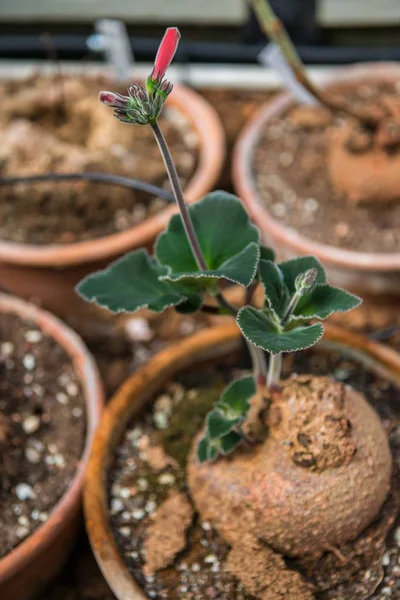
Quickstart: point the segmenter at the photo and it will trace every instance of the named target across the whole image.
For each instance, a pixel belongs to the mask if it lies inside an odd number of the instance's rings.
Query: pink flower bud
[[[179,40],[181,36],[177,27],[169,27],[167,30],[160,44],[155,61],[152,75],[152,79],[159,81],[163,78],[174,56],[178,46]]]
[[[99,94],[99,100],[103,103],[113,108],[126,108],[130,99],[117,93],[106,91],[101,91]]]

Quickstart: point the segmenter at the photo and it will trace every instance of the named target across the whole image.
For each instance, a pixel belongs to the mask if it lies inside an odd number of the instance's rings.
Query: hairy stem
[[[194,257],[199,269],[204,270],[208,269],[206,262],[199,244],[184,196],[177,172],[165,138],[157,122],[151,125],[151,126],[165,164],[175,198],[179,208],[184,228]],[[265,385],[266,375],[266,365],[263,351],[246,340],[252,360],[257,382],[261,385]],[[220,290],[215,297],[220,306],[227,310],[235,317],[237,313],[235,307],[230,304]]]
[[[208,268],[200,247],[194,227],[186,204],[178,175],[166,141],[157,121],[151,126],[165,164],[174,195],[180,211],[183,224],[191,249],[197,265],[200,270],[207,270]]]
[[[285,326],[288,322],[290,318],[293,314],[299,301],[301,297],[301,295],[299,292],[295,292],[292,297],[287,308],[284,316],[282,320],[282,326]]]
[[[0,186],[7,185],[13,185],[21,183],[29,183],[57,181],[72,181],[76,180],[98,182],[139,190],[161,198],[170,202],[174,202],[175,198],[172,193],[159,187],[140,180],[99,172],[78,172],[76,173],[50,173],[28,176],[10,177],[0,178]]]
[[[358,107],[355,107],[344,99],[336,97],[328,96],[316,87],[309,78],[297,51],[281,21],[276,16],[267,0],[249,0],[260,25],[264,32],[274,43],[278,45],[281,51],[291,68],[298,82],[313,96],[322,104],[334,112],[341,112],[346,114],[355,119],[364,126],[370,129],[375,129],[379,123],[380,118],[384,115],[377,114],[377,112],[366,109],[362,110]]]
[[[277,354],[270,354],[270,357],[268,369],[267,388],[270,393],[278,392],[281,388],[280,386],[280,382],[282,363],[282,354],[281,353]]]

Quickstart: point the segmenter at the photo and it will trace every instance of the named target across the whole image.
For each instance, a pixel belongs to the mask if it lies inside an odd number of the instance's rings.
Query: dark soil
[[[313,240],[337,247],[360,251],[386,253],[400,251],[400,202],[383,205],[380,202],[356,205],[332,188],[327,171],[327,155],[330,135],[337,125],[343,122],[343,118],[336,118],[331,125],[324,127],[307,128],[295,126],[291,120],[289,110],[283,116],[273,119],[264,127],[253,157],[253,167],[257,188],[266,206],[274,218]],[[363,104],[376,101],[383,92],[394,97],[399,93],[398,87],[361,85],[353,92],[345,94],[353,104]]]
[[[209,523],[197,517],[187,535],[187,546],[175,559],[173,565],[159,571],[153,576],[144,577],[143,571],[146,561],[143,551],[148,526],[153,522],[154,515],[173,489],[186,494],[185,465],[193,437],[202,425],[205,414],[214,403],[224,384],[235,374],[231,367],[216,371],[214,367],[204,367],[189,372],[167,385],[148,412],[131,424],[117,450],[115,461],[109,477],[111,523],[119,549],[130,571],[150,598],[192,599],[217,598],[233,600],[252,598],[226,567],[229,548],[211,528]],[[285,568],[296,569],[313,587],[317,600],[360,600],[367,598],[400,597],[400,521],[391,529],[398,507],[398,490],[395,486],[376,523],[365,531],[356,542],[327,554],[319,561],[287,562]],[[287,358],[283,372],[324,374],[329,373],[364,393],[380,414],[385,427],[390,433],[391,448],[396,461],[400,467],[400,427],[398,403],[399,390],[386,380],[338,351],[328,351],[318,348]],[[173,463],[155,468],[151,457],[153,447],[161,447]]]
[[[98,92],[107,85],[101,79],[57,78],[36,77],[22,82],[4,82],[0,84],[0,99],[2,110],[0,117],[0,176],[19,176],[53,172],[99,171],[136,178],[164,187],[169,186],[164,165],[150,128],[138,126],[129,127],[113,118],[112,110],[98,102]],[[92,239],[124,230],[142,221],[166,206],[165,201],[144,193],[115,186],[82,182],[33,183],[0,187],[0,239],[10,241],[37,244],[55,243],[59,244]],[[196,169],[199,148],[197,136],[183,114],[167,104],[160,121],[183,184],[187,183]],[[126,87],[121,87],[120,91],[126,94]]]
[[[85,407],[80,382],[71,360],[62,347],[33,323],[21,321],[18,317],[11,315],[0,315],[0,557],[4,556],[48,519],[53,508],[67,488],[74,475],[83,450],[85,435]]]

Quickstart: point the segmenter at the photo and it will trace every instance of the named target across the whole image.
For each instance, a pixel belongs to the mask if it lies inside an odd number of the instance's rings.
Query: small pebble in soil
[[[169,473],[163,473],[163,474],[159,476],[158,481],[161,485],[173,485],[175,482],[175,477],[173,474]]]
[[[154,331],[150,327],[148,320],[143,318],[135,317],[127,320],[124,325],[124,328],[129,338],[134,341],[151,341],[154,336]]]
[[[132,494],[132,488],[122,488],[119,493],[120,497],[126,499],[130,498],[130,497],[135,494]]]
[[[29,353],[27,353],[23,358],[23,364],[26,369],[30,371],[31,371],[35,368],[36,364],[36,360],[33,354]]]
[[[284,217],[286,213],[286,208],[284,204],[282,203],[276,203],[272,205],[271,209],[274,215],[275,216],[279,218]]]
[[[37,343],[41,341],[43,337],[41,332],[38,330],[29,330],[27,331],[26,331],[24,336],[26,341],[29,343],[33,344]]]
[[[19,500],[24,501],[29,499],[33,499],[35,498],[35,494],[33,488],[28,484],[24,483],[20,483],[15,487],[16,494]]]
[[[78,395],[79,391],[77,384],[74,382],[69,382],[66,386],[66,390],[68,395],[74,397],[75,397]]]
[[[132,517],[136,520],[140,520],[144,518],[146,514],[144,510],[142,509],[138,509],[132,512]]]
[[[168,426],[169,422],[168,415],[164,412],[156,412],[153,414],[153,418],[155,426],[159,429],[166,429]]]
[[[344,237],[348,235],[349,231],[349,226],[347,223],[343,222],[339,222],[335,227],[336,234],[340,237]]]
[[[292,164],[293,160],[293,155],[287,152],[283,152],[279,157],[279,164],[283,167],[288,167]]]
[[[384,566],[388,566],[390,563],[390,555],[389,553],[385,553],[382,557],[382,565]]]
[[[111,511],[114,515],[115,514],[122,511],[124,507],[124,505],[122,501],[118,498],[113,498],[111,501]]]
[[[67,405],[69,403],[69,399],[67,395],[63,392],[58,392],[56,395],[56,399],[59,403],[63,405]]]
[[[15,531],[17,537],[21,539],[25,538],[30,532],[28,528],[23,526],[18,526]]]
[[[304,202],[304,210],[307,212],[315,212],[319,207],[319,203],[313,198],[307,198]]]
[[[33,464],[38,464],[41,460],[41,453],[37,451],[34,447],[27,447],[25,450],[25,456],[28,462],[32,463]]]
[[[2,357],[3,356],[9,356],[13,353],[14,349],[14,345],[10,342],[3,342],[0,347]]]
[[[39,429],[41,422],[40,423],[40,418],[36,415],[31,415],[24,419],[22,426],[23,430],[28,434],[31,434],[35,432]]]

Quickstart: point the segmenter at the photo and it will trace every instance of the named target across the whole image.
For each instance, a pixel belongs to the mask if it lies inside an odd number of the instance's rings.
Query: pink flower
[[[179,40],[181,36],[177,27],[171,27],[167,28],[166,32],[161,42],[157,53],[151,78],[156,81],[161,81],[165,74],[174,56],[178,46]]]

